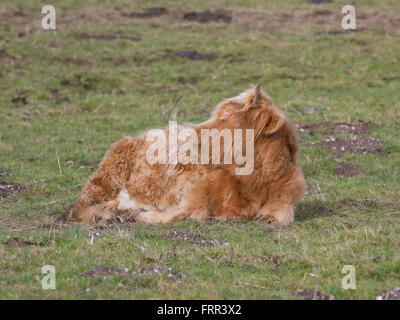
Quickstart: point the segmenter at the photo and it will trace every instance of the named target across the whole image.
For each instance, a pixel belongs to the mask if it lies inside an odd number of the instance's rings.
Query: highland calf
[[[152,144],[144,133],[137,137],[127,137],[115,143],[106,154],[97,172],[92,175],[75,203],[67,213],[68,218],[75,221],[89,223],[112,220],[122,211],[128,211],[135,221],[149,223],[164,223],[181,220],[187,217],[202,221],[212,218],[237,218],[253,220],[264,220],[283,225],[294,222],[294,207],[305,191],[305,181],[297,162],[298,147],[293,127],[280,111],[274,106],[271,99],[257,87],[225,101],[218,105],[212,117],[204,123],[186,127],[192,129],[200,138],[202,130],[214,130],[242,134],[241,145],[237,146],[232,142],[216,145],[200,139],[191,140],[192,149],[204,154],[204,148],[211,159],[213,154],[219,152],[220,159],[224,159],[228,151],[235,160],[239,154],[248,153],[250,146],[254,151],[253,169],[246,174],[237,174],[246,164],[242,162],[201,164],[196,162],[179,163],[155,163],[148,160],[148,151]],[[180,150],[183,145],[180,141],[164,147]],[[249,129],[254,134],[251,146],[245,136]],[[172,133],[165,129],[164,134],[169,137]]]

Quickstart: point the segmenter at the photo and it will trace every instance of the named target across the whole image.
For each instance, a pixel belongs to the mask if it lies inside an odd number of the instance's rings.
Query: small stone
[[[311,113],[317,110],[318,108],[314,106],[305,106],[301,108],[304,112],[309,113]]]

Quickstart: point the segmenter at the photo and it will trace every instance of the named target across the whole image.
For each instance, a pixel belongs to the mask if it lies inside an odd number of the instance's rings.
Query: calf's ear
[[[280,111],[276,110],[271,110],[267,119],[267,122],[265,127],[265,131],[264,131],[267,135],[275,133],[276,131],[280,129],[283,124],[285,120],[285,118],[283,114]]]

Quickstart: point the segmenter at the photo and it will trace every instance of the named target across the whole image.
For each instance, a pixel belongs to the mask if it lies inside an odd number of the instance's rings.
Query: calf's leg
[[[258,210],[255,219],[258,220],[265,220],[282,225],[287,225],[294,222],[294,206],[304,194],[306,186],[305,180],[301,170],[293,166],[291,174],[285,176],[281,179],[271,184],[270,195],[267,202]]]

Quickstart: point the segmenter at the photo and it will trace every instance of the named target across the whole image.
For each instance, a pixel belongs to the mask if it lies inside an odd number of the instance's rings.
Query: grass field
[[[358,32],[345,32],[341,27],[341,0],[317,5],[306,0],[154,1],[102,0],[95,1],[55,0],[51,1],[5,0],[0,3],[0,208],[0,299],[304,299],[297,292],[302,289],[317,290],[340,299],[374,299],[383,291],[400,285],[400,68],[400,5],[397,0],[357,1],[356,8]],[[299,128],[298,133],[301,149],[300,162],[310,190],[297,206],[295,225],[283,229],[261,222],[215,221],[209,224],[187,221],[165,225],[126,224],[97,229],[75,224],[58,224],[54,221],[74,200],[110,145],[123,136],[139,134],[143,129],[167,126],[169,120],[198,123],[207,119],[212,109],[221,100],[238,94],[257,82]],[[77,277],[81,273],[101,265],[137,271],[154,264],[171,268],[180,277],[169,277],[168,272],[123,274],[119,271],[109,276]],[[208,246],[172,238],[164,239],[173,229],[224,242]],[[41,7],[50,3],[56,7],[58,29],[47,31],[41,29]],[[183,19],[185,13],[224,10],[221,20],[205,22]],[[41,267],[52,264],[56,269],[56,290],[43,290]],[[342,268],[350,264],[356,269],[356,290],[342,290]],[[380,141],[378,149],[362,145],[367,136]],[[343,151],[337,140],[361,143]],[[137,15],[153,7],[164,7],[157,14]],[[346,168],[339,169],[343,164],[352,165],[357,175],[350,177]],[[318,141],[327,140],[328,148],[318,146]]]

